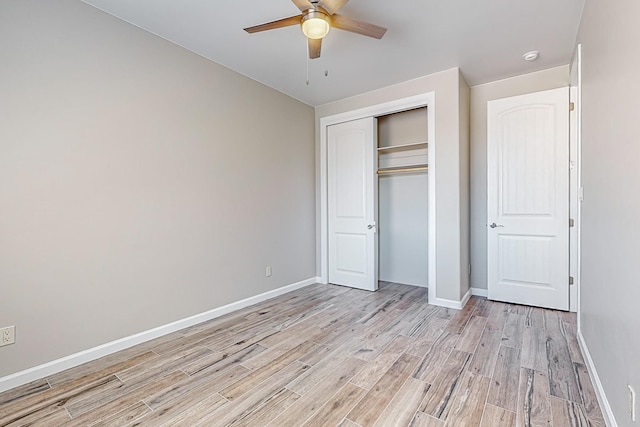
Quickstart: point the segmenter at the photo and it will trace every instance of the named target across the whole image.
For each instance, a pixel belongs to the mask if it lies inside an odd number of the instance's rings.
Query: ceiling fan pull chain
[[[306,84],[308,87],[309,83],[309,63],[310,61],[309,56],[307,53],[306,64]],[[309,47],[308,50],[309,52]]]

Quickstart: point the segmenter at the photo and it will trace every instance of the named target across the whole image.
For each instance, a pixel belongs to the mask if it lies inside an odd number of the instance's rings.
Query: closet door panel
[[[328,153],[329,281],[331,283],[369,290],[377,290],[377,235],[376,231],[377,207],[377,181],[375,173],[377,166],[376,145],[377,133],[375,117],[328,126]]]

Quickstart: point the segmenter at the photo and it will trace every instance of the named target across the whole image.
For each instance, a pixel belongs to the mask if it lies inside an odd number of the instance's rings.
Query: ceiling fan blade
[[[319,6],[326,10],[329,14],[333,15],[335,13],[346,4],[349,0],[321,0],[318,2],[318,6]]]
[[[314,59],[319,58],[321,53],[321,49],[322,39],[310,39],[309,37],[308,42],[309,59]]]
[[[292,0],[292,1],[299,9],[299,10],[303,12],[314,8],[312,3],[308,0]]]
[[[332,27],[351,32],[374,38],[381,39],[388,29],[376,25],[352,19],[342,15],[334,14],[332,17]]]
[[[295,25],[299,25],[301,23],[302,15],[298,15],[290,17],[258,25],[246,28],[244,30],[249,33],[253,33],[263,31]]]

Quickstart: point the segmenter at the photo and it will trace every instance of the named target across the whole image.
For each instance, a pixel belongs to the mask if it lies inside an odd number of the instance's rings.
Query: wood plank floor
[[[493,302],[474,297],[460,312],[428,305],[426,289],[382,282],[376,294],[332,285],[314,285],[216,319],[200,324],[0,394],[0,426],[377,426],[480,427],[605,426],[589,376],[576,341],[575,314]]]

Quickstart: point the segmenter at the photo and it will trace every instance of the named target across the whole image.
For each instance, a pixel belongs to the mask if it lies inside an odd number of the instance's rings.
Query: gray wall
[[[628,411],[627,383],[640,393],[640,319],[638,312],[640,289],[638,278],[638,258],[640,254],[640,193],[637,188],[640,176],[640,87],[637,82],[640,71],[640,58],[636,55],[640,38],[640,2],[632,0],[587,0],[578,39],[583,48],[582,131],[582,172],[584,192],[584,201],[582,205],[582,264],[580,296],[581,329],[619,426],[640,426],[640,419],[632,424]]]
[[[75,0],[3,0],[0,4],[0,213],[0,326],[16,325],[17,344],[0,348],[0,377],[73,353],[308,278],[315,277],[314,109]],[[273,277],[265,278],[265,265],[273,266]]]
[[[487,102],[491,100],[562,87],[567,87],[569,83],[569,66],[567,65],[472,87],[470,93],[471,118],[470,123],[471,137],[471,162],[470,166],[471,178],[471,214],[470,218],[471,234],[471,287],[487,289],[487,241],[486,237],[487,197],[487,166],[486,162],[487,148]]]
[[[470,277],[469,273],[470,255],[470,146],[470,88],[467,83],[462,74],[460,73],[458,94],[459,98],[458,106],[459,110],[459,183],[460,205],[459,209],[460,213],[460,266],[459,270],[460,274],[460,296],[461,298],[466,294],[470,287]]]
[[[460,94],[466,84],[460,82],[461,76],[458,67],[331,103],[316,107],[316,121],[318,125],[321,118],[429,92],[435,92],[435,127],[437,150],[436,186],[437,198],[436,254],[437,298],[459,301],[466,290],[466,284],[463,280],[467,273],[461,271],[461,258],[468,248],[463,246],[465,241],[461,236],[464,229],[461,199],[468,198],[468,194],[461,193],[465,186],[460,184],[465,178],[465,172],[460,170],[460,151],[465,149],[464,137],[461,133],[460,125],[461,101],[465,99]],[[319,125],[316,134],[317,141],[316,152],[319,161]],[[318,224],[318,246],[320,233]],[[319,164],[316,173],[319,177]]]

